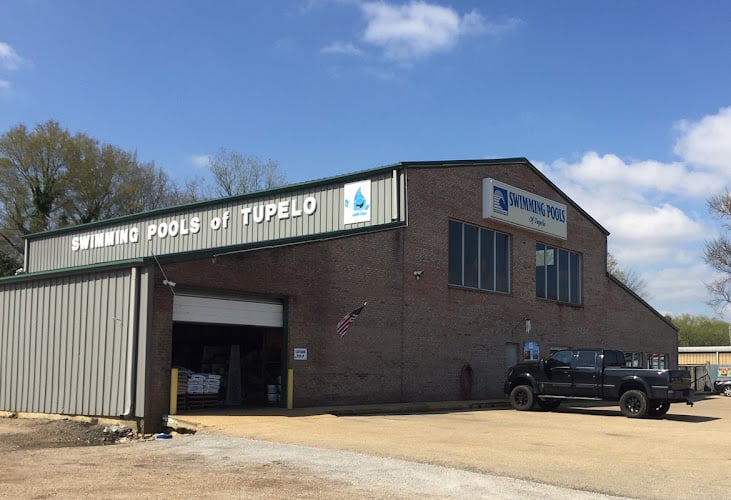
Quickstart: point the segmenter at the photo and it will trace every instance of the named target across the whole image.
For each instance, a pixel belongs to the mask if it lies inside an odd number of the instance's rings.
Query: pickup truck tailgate
[[[669,388],[670,390],[679,391],[685,390],[691,388],[691,377],[690,372],[683,370],[670,370]]]

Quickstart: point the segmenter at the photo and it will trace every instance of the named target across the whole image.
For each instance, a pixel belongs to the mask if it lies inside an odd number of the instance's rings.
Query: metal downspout
[[[130,303],[128,322],[128,349],[127,368],[125,388],[125,400],[127,403],[123,416],[128,417],[133,416],[135,410],[136,396],[137,356],[137,340],[139,329],[138,321],[139,313],[139,287],[138,268],[134,267],[131,270]]]

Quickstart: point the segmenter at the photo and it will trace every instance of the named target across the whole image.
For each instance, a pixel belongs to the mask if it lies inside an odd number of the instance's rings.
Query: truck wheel
[[[621,412],[626,416],[630,418],[642,418],[647,414],[648,406],[648,399],[644,392],[637,390],[630,390],[623,393],[619,401]]]
[[[723,394],[728,397],[731,397],[731,386],[725,386],[723,390]]]
[[[522,411],[531,409],[535,400],[533,389],[527,385],[519,385],[512,390],[510,396],[510,402],[515,409]]]
[[[653,417],[657,417],[665,415],[669,410],[671,403],[666,400],[650,400],[648,404],[647,414]]]
[[[552,411],[556,409],[560,406],[561,402],[559,399],[547,399],[543,400],[539,399],[538,398],[537,403],[540,408],[547,411]]]

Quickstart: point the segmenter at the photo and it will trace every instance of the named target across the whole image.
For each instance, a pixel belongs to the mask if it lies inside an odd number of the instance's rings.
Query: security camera
[[[163,284],[171,287],[175,287],[176,285],[177,284],[173,281],[172,281],[165,279],[164,281],[163,279]]]
[[[422,276],[423,275],[423,271],[414,271],[414,273],[413,273],[416,279],[419,280]]]

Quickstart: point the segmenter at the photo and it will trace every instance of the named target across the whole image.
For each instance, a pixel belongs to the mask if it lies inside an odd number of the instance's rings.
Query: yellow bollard
[[[177,414],[177,402],[178,380],[178,368],[172,368],[171,371],[170,396],[170,405],[169,414],[173,415]]]
[[[293,369],[288,369],[287,378],[287,409],[293,409]]]

